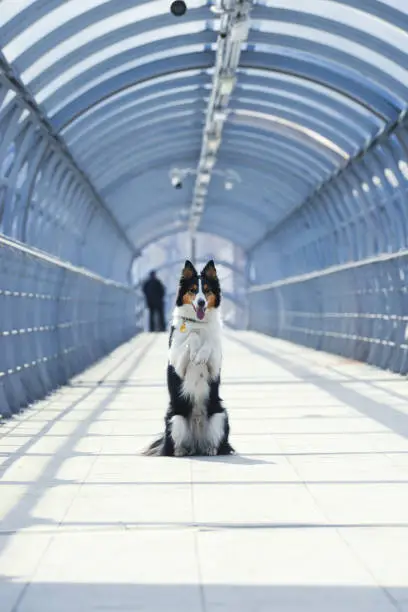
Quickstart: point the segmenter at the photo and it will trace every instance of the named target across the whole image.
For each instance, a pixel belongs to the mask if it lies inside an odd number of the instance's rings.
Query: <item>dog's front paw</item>
[[[188,363],[188,359],[179,359],[176,363],[174,367],[176,373],[179,377],[183,379],[185,377]]]
[[[215,447],[209,447],[206,452],[206,455],[209,456],[216,456],[218,453],[218,449]]]
[[[174,452],[174,456],[177,457],[181,457],[186,456],[190,453],[183,447],[182,447],[178,446],[180,447],[175,447]]]
[[[211,350],[208,346],[204,345],[200,349],[195,356],[194,361],[196,365],[209,363],[208,362],[211,354]]]
[[[195,362],[195,360],[200,349],[200,340],[197,334],[193,333],[192,333],[189,340],[188,347],[190,357],[190,361]]]

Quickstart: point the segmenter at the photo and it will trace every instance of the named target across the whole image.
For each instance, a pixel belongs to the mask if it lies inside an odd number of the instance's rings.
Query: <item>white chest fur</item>
[[[186,420],[181,416],[175,415],[172,420],[172,434],[175,444],[175,454],[185,454],[184,447],[189,448],[192,453],[197,452],[207,454],[216,454],[218,446],[224,432],[225,420],[225,413],[217,413],[208,419],[207,406],[211,381],[217,379],[220,374],[222,357],[221,344],[221,320],[218,312],[212,312],[204,323],[185,320],[176,310],[173,320],[174,329],[169,354],[169,361],[182,380],[182,394],[190,399],[192,406],[191,416]]]
[[[198,323],[186,321],[179,317],[175,316],[173,321],[174,329],[172,341],[169,353],[169,361],[183,381],[183,392],[200,403],[208,397],[210,380],[217,378],[220,373],[222,357],[221,344],[221,323],[218,313],[214,314],[206,323]]]

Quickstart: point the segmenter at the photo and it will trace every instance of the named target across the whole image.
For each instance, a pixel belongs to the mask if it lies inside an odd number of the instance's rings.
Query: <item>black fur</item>
[[[183,381],[176,372],[173,366],[169,364],[167,368],[167,383],[170,401],[165,417],[165,434],[152,443],[143,454],[149,455],[174,456],[174,445],[171,433],[172,418],[176,415],[184,417],[187,421],[191,419],[193,408],[193,402],[189,397],[185,397],[182,392]],[[191,262],[187,260],[181,275],[176,303],[178,307],[183,305],[183,296],[197,283],[200,277],[216,298],[215,307],[219,306],[221,299],[221,291],[213,260],[209,261],[199,275]],[[205,404],[207,420],[216,413],[225,413],[224,434],[218,447],[217,455],[227,455],[235,452],[228,441],[230,428],[227,414],[223,406],[219,393],[220,379],[210,382],[209,394]],[[190,448],[185,451],[191,455],[204,454],[202,449]],[[175,329],[173,325],[170,330],[169,343],[169,348],[171,347]]]
[[[172,366],[168,364],[167,371],[167,382],[170,399],[170,403],[165,416],[165,431],[164,435],[150,445],[144,454],[149,455],[174,456],[174,446],[171,434],[171,420],[174,415],[180,415],[188,420],[191,416],[193,407],[192,403],[189,398],[184,397],[181,392],[182,388],[182,380],[177,374]],[[207,418],[210,418],[213,414],[218,413],[225,412],[219,394],[220,378],[210,384],[210,391],[207,403]],[[225,420],[224,435],[218,448],[218,455],[227,455],[235,452],[228,441],[229,433],[230,429],[227,414]],[[198,452],[194,449],[188,449],[190,455],[201,455],[202,453]]]
[[[184,294],[188,292],[191,286],[198,283],[198,274],[195,268],[191,262],[188,259],[185,263],[180,279],[176,303],[177,306],[182,306],[183,302],[183,298]]]
[[[201,274],[198,273],[192,263],[188,259],[185,263],[184,268],[181,275],[176,302],[176,306],[182,306],[184,294],[188,292],[192,286],[198,284],[199,278],[209,286],[209,288],[216,298],[215,307],[218,308],[221,300],[221,293],[219,280],[215,272],[215,265],[213,260],[210,260],[202,270]]]
[[[164,455],[174,455],[174,448],[171,436],[171,420],[174,415],[180,415],[188,420],[191,416],[193,406],[189,398],[183,397],[181,393],[182,387],[182,381],[175,371],[173,367],[169,365],[167,371],[168,388],[170,396],[170,404],[165,417],[165,434]],[[220,378],[210,383],[210,391],[207,403],[207,418],[210,418],[213,414],[218,413],[225,412],[219,393]],[[229,430],[228,417],[225,421],[224,436],[221,442],[218,454],[229,454],[234,451],[228,442]],[[201,454],[192,448],[190,454]]]

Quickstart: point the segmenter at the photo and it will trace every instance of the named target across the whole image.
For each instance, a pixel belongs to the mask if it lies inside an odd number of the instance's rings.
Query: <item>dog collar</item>
[[[181,320],[181,325],[179,329],[181,332],[185,332],[186,330],[186,322],[191,322],[195,324],[207,324],[207,321],[201,321],[190,318],[189,317],[179,316],[180,317],[176,317]]]
[[[181,317],[182,321],[185,322],[190,322],[202,324],[207,323],[204,321],[196,320],[191,318],[185,317]]]

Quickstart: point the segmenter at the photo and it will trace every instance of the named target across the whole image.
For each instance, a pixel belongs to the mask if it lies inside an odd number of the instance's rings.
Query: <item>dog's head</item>
[[[187,316],[191,316],[202,322],[210,311],[219,307],[221,299],[221,292],[214,261],[210,260],[205,266],[199,274],[191,262],[187,260],[181,274],[177,299],[177,307],[182,307],[186,312]]]

